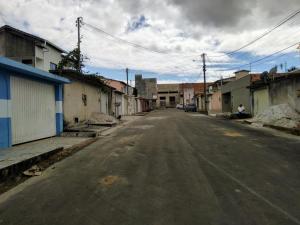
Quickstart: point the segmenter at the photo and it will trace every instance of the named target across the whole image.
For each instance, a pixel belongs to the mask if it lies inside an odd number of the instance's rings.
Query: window
[[[57,68],[57,64],[50,62],[50,70],[56,70]]]
[[[33,65],[33,60],[31,59],[24,59],[23,58],[22,63],[28,65]]]

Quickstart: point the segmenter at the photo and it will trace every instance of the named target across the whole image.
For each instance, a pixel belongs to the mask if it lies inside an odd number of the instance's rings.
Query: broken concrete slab
[[[88,138],[61,137],[54,137],[51,138],[40,140],[11,147],[12,148],[2,149],[0,152],[0,181],[6,179],[6,177],[13,175],[28,169],[33,165],[52,155],[57,153],[65,149],[72,148],[72,147],[89,141],[94,139]]]

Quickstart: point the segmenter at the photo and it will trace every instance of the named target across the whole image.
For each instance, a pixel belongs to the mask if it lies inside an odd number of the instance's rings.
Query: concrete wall
[[[232,82],[226,84],[222,86],[221,90],[222,94],[222,111],[225,112],[237,112],[237,109],[240,104],[243,104],[245,108],[246,112],[250,113],[251,111],[251,99],[250,90],[251,89],[247,88],[250,84],[251,79],[250,81],[251,76],[249,75],[248,75]],[[230,95],[230,99],[228,99],[229,97],[228,96]]]
[[[157,82],[156,78],[147,78],[143,79],[142,76],[142,75],[136,75],[135,78],[135,86],[137,90],[139,98],[140,97],[142,97],[148,99],[153,99],[156,95],[157,97]]]
[[[94,86],[81,82],[77,81],[73,81],[73,82],[64,86],[64,102],[63,106],[64,112],[64,120],[67,124],[69,126],[75,125],[75,118],[79,118],[79,122],[83,122],[89,119],[91,115],[91,113],[96,112],[101,112],[101,93],[100,89]],[[83,94],[86,95],[86,105],[84,105]]]
[[[1,55],[9,58],[19,62],[22,62],[22,60],[32,60],[33,64],[32,65],[34,66],[35,45],[34,42],[12,34],[7,32],[1,32],[0,36],[5,36],[5,40],[3,45],[5,50],[3,55],[1,53]]]
[[[255,116],[260,113],[261,113],[269,107],[270,105],[269,91],[268,87],[264,87],[266,88],[259,89],[254,91],[253,94],[253,108],[252,112],[254,116]]]
[[[287,103],[294,109],[298,112],[300,113],[300,76],[289,79],[285,79],[278,82],[271,83],[269,88],[270,104],[271,105],[275,105]]]
[[[5,31],[0,33],[0,56],[4,56],[19,62],[22,62],[22,60],[32,60],[32,66],[43,70],[48,72],[50,69],[50,62],[51,62],[57,65],[60,61],[62,59],[60,51],[52,47],[48,44],[46,44],[45,48],[38,46],[33,41],[11,33]]]

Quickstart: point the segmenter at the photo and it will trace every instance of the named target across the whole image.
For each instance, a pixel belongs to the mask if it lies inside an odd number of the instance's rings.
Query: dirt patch
[[[146,120],[151,120],[149,121],[156,120],[160,120],[168,118],[166,117],[161,116],[158,116],[154,117],[147,117]]]
[[[224,131],[224,136],[233,137],[240,137],[244,136],[240,133],[232,131],[226,131],[225,133]]]
[[[110,175],[105,177],[104,177],[98,182],[104,187],[112,187],[113,185],[122,184],[128,184],[127,178],[126,180],[125,178],[118,176],[114,175]]]
[[[150,129],[154,127],[153,125],[137,125],[139,126],[134,126],[130,128],[136,129],[138,129],[145,130]]]
[[[135,144],[135,143],[141,135],[130,135],[132,136],[128,136],[120,138],[119,142],[123,145],[125,145],[134,146]]]

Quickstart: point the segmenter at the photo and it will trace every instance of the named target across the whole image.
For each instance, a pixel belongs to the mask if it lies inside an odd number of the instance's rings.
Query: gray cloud
[[[224,0],[212,0],[206,1],[200,0],[188,0],[184,1],[178,0],[169,0],[169,2],[178,5],[184,13],[187,19],[194,23],[199,23],[208,26],[212,25],[216,27],[230,26],[234,25],[238,23],[240,18],[247,15],[251,13],[251,7],[254,3],[247,0],[226,0],[226,4]]]
[[[185,18],[195,25],[203,25],[207,27],[228,28],[232,29],[232,28],[244,26],[245,22],[257,21],[258,18],[262,19],[266,17],[270,17],[267,19],[273,19],[286,14],[290,11],[295,10],[300,7],[299,0],[285,0],[284,2],[280,0],[184,0],[186,1],[178,0],[168,0],[170,5],[176,5],[183,13]],[[254,11],[258,11],[262,14],[258,15],[255,15]]]

